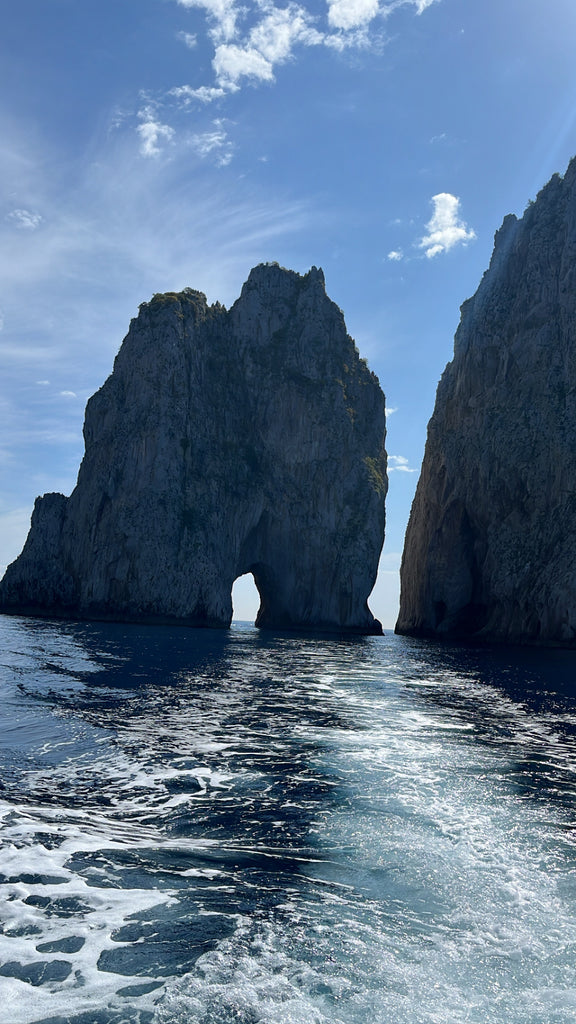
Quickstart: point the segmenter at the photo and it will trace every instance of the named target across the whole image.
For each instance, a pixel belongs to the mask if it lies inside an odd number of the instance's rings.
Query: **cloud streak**
[[[231,161],[233,154],[233,148],[222,120],[216,119],[210,128],[203,132],[194,134],[191,138],[192,144],[197,153],[202,159],[212,156],[218,166],[225,166]]]

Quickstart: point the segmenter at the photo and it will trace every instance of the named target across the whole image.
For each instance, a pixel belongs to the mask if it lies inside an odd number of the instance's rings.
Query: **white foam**
[[[10,1024],[30,1024],[44,1017],[126,1006],[119,990],[151,979],[98,970],[101,953],[122,947],[111,935],[139,913],[177,908],[182,894],[201,916],[216,916],[204,894],[218,894],[217,906],[252,907],[244,918],[227,915],[234,932],[198,960],[190,973],[130,1002],[153,1013],[157,1024],[466,1024],[567,1024],[576,1018],[573,953],[576,944],[575,859],[567,827],[573,815],[559,803],[526,798],[524,758],[534,757],[543,776],[573,778],[575,742],[564,737],[562,714],[540,714],[472,677],[433,668],[406,646],[386,664],[377,642],[350,648],[314,642],[265,644],[256,641],[217,679],[182,677],[147,692],[145,703],[135,690],[129,715],[116,703],[117,722],[88,708],[89,729],[72,701],[56,712],[43,709],[28,732],[35,760],[13,802],[0,806],[5,846],[0,855],[3,933],[0,944],[3,961],[27,964],[66,960],[73,968],[68,979],[35,988],[16,978],[0,978],[0,989]],[[36,946],[75,936],[85,944],[75,954],[38,952]],[[78,900],[68,918],[52,914],[44,900]],[[186,866],[186,854],[209,853],[215,867]],[[172,875],[156,865],[173,850],[179,870]],[[84,877],[73,856],[98,854]],[[60,655],[63,670],[83,653],[72,646]],[[248,871],[232,855],[230,873],[224,863],[236,850],[248,859]],[[124,870],[127,852],[138,866],[133,875]],[[111,801],[107,808],[89,800],[102,793]],[[209,836],[195,835],[194,813]],[[61,807],[44,799],[62,793]]]

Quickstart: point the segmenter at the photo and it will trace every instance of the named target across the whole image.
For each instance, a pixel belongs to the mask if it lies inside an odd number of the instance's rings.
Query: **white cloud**
[[[347,31],[367,24],[379,15],[385,18],[392,14],[396,9],[406,6],[416,7],[416,13],[421,14],[437,0],[391,0],[391,2],[381,4],[378,0],[327,0],[329,11],[328,17],[329,23],[332,27]]]
[[[379,12],[379,5],[378,0],[328,0],[328,22],[334,28],[347,30],[365,25],[374,19]]]
[[[416,8],[416,12],[418,15],[422,14],[425,10],[439,0],[390,0],[390,2],[384,4],[383,10],[386,15],[397,9],[406,6],[411,6]]]
[[[48,380],[40,380],[36,381],[36,383],[37,385],[46,386],[50,384],[50,381]]]
[[[183,31],[181,31],[177,34],[177,38],[183,42],[188,49],[194,49],[197,45],[197,39],[196,35]]]
[[[417,472],[417,470],[409,466],[409,461],[406,457],[398,455],[388,455],[388,472],[401,471],[399,472],[412,473]]]
[[[60,396],[64,397],[77,398],[77,394],[75,392],[68,390],[64,390],[59,392]]]
[[[400,250],[392,250],[387,254],[387,259],[391,261],[401,261],[403,258],[403,252]]]
[[[216,43],[231,40],[236,34],[237,19],[242,9],[237,8],[234,0],[176,0],[180,5],[189,8],[200,8],[205,10],[209,20],[213,25],[210,35]]]
[[[228,43],[217,46],[213,62],[219,91],[237,91],[240,78],[250,78],[266,82],[274,81],[274,66],[289,60],[297,43],[308,46],[323,43],[324,36],[312,26],[310,16],[304,8],[292,3],[283,9],[272,7],[250,31],[243,45]],[[212,98],[206,90],[200,99]],[[197,97],[200,90],[194,90]]]
[[[249,46],[244,48],[231,44],[217,46],[213,62],[213,66],[218,80],[228,91],[234,91],[238,89],[238,82],[242,77],[253,78],[263,81],[273,81],[274,77],[272,65],[259,51]]]
[[[172,96],[181,101],[184,106],[189,105],[192,101],[197,100],[203,103],[209,103],[216,99],[223,97],[226,93],[225,89],[221,87],[212,87],[202,86],[195,89],[187,85],[172,88],[167,95]]]
[[[309,46],[317,45],[323,41],[323,35],[313,28],[310,15],[301,7],[293,3],[284,9],[273,8],[251,32],[249,37],[251,45],[256,49],[273,64],[284,61],[290,57],[293,47],[297,43]]]
[[[460,202],[459,198],[449,193],[439,193],[431,198],[434,205],[434,213],[426,226],[429,233],[423,237],[419,243],[419,247],[425,250],[425,254],[429,258],[448,251],[458,244],[466,244],[477,237],[474,230],[469,228],[460,217]]]
[[[16,209],[7,214],[6,219],[15,225],[18,229],[25,230],[34,230],[38,228],[43,219],[41,215],[25,209]]]
[[[385,413],[387,417],[392,415],[397,411],[398,411],[397,407],[386,407],[385,409]]]
[[[185,105],[195,102],[208,103],[239,90],[245,79],[253,84],[274,82],[275,67],[291,59],[297,46],[305,47],[322,45],[338,50],[381,46],[382,38],[376,33],[369,34],[369,25],[377,17],[386,18],[398,8],[410,6],[420,15],[434,0],[393,0],[387,3],[380,0],[327,0],[327,14],[322,27],[320,15],[293,0],[284,7],[275,6],[273,0],[248,0],[242,5],[236,0],[176,0],[182,7],[202,9],[206,14],[209,27],[208,33],[215,47],[212,65],[215,75],[215,84],[196,87],[184,85],[172,89],[168,94]],[[186,43],[189,35],[182,31],[179,35]],[[153,137],[152,147],[157,143]]]
[[[138,115],[141,120],[141,124],[136,128],[141,140],[140,152],[145,156],[152,157],[158,156],[161,152],[160,141],[164,140],[168,142],[174,137],[175,133],[173,128],[156,120],[155,113],[151,107],[145,107]]]
[[[340,53],[350,49],[375,49],[380,47],[382,40],[380,36],[370,36],[367,24],[352,30],[345,31],[341,30],[331,33],[326,34],[323,41],[325,46],[335,50]]]

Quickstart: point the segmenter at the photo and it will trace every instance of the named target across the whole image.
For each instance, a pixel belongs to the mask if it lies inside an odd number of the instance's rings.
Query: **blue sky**
[[[394,625],[400,552],[439,376],[450,357],[461,304],[475,290],[490,259],[494,233],[509,211],[519,215],[555,170],[563,173],[576,148],[576,3],[572,0],[313,0],[307,3],[278,0],[21,0],[4,10],[0,57],[0,569],[22,549],[35,495],[51,490],[71,492],[83,450],[81,431],[85,401],[107,377],[130,319],[154,292],[191,286],[228,305],[234,301],[252,265],[272,259],[300,272],[322,265],[329,295],[344,311],[349,332],[381,381],[391,412],[387,445],[391,460],[387,540],[371,607],[387,626]],[[235,616],[250,619],[256,606],[250,586],[235,588]]]

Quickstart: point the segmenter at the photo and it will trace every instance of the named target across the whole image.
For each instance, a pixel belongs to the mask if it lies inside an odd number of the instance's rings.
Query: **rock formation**
[[[401,603],[397,632],[415,635],[458,636],[533,643],[576,643],[576,163],[573,159],[563,179],[555,175],[520,220],[509,215],[496,235],[494,255],[475,296],[463,304],[453,358],[442,376],[429,429],[422,471],[409,521],[401,572]]]
[[[113,373],[87,404],[84,429],[85,453],[72,496],[48,494],[36,500],[27,544],[0,584],[0,610],[13,613],[228,627],[232,615],[231,590],[235,578],[251,571],[260,594],[259,627],[382,632],[367,605],[383,540],[386,475],[384,398],[376,378],[360,358],[337,306],[326,296],[322,271],[314,268],[304,277],[273,264],[255,267],[230,311],[192,290],[157,295],[141,307],[116,358]]]

